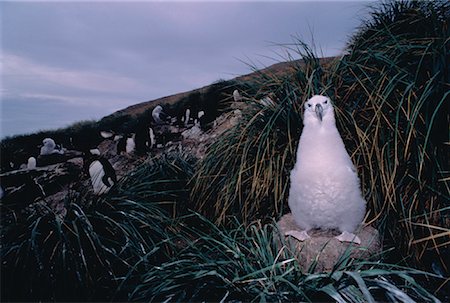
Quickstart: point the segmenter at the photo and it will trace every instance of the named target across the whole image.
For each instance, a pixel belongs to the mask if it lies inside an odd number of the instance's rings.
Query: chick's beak
[[[315,108],[315,112],[317,116],[320,120],[321,121],[322,121],[323,113],[323,106],[322,108],[321,104],[317,104]]]

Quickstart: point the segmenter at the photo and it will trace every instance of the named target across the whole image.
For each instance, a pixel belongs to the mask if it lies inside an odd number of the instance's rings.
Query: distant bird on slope
[[[295,221],[302,231],[288,231],[285,235],[290,235],[302,241],[309,238],[307,231],[314,228],[329,229],[337,229],[342,233],[336,237],[339,241],[362,243],[353,233],[362,222],[366,211],[366,202],[362,196],[360,188],[360,182],[351,159],[346,150],[342,139],[336,127],[333,107],[329,98],[315,95],[305,103],[304,116],[304,126],[298,145],[296,163],[290,175],[290,189],[288,202]]]
[[[126,145],[126,153],[129,154],[133,153],[135,150],[136,145],[135,142],[135,134],[131,135],[133,136],[127,138]]]
[[[233,92],[233,98],[235,102],[239,102],[242,101],[242,97],[237,89],[236,88]]]
[[[126,152],[126,143],[127,137],[125,136],[116,136],[119,137],[115,141],[119,142],[117,144],[117,152],[116,150],[117,155],[120,155]]]
[[[190,121],[190,109],[188,109],[190,108],[186,109],[185,113],[184,122],[185,127],[187,127]]]
[[[105,139],[109,139],[113,138],[114,134],[114,132],[110,131],[101,131],[100,133],[101,137]]]
[[[152,128],[149,128],[149,136],[150,140],[149,144],[150,142],[149,148],[153,148],[156,144],[156,139],[155,134]]]
[[[170,120],[170,116],[164,112],[162,106],[158,105],[153,109],[152,114],[153,120],[154,120],[156,124],[164,124],[169,118]]]
[[[37,165],[36,158],[34,157],[29,157],[27,163],[27,169],[29,170],[36,169],[36,163]]]
[[[45,138],[43,141],[43,146],[41,147],[40,154],[42,156],[54,154],[64,154],[64,152],[65,151],[56,149],[56,145],[54,140],[50,138]]]

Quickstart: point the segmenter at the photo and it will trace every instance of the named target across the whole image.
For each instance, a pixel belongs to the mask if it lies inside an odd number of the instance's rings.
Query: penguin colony
[[[161,144],[157,144],[157,138],[154,128],[164,128],[168,124],[181,123],[178,117],[171,118],[163,109],[159,104],[152,110],[152,122],[142,121],[142,127],[137,129],[135,134],[120,135],[110,131],[100,131],[100,138],[117,141],[117,155],[127,155],[132,153],[141,154]],[[94,148],[87,142],[82,147],[81,151],[85,151],[84,164],[85,168],[89,174],[95,195],[106,194],[117,181],[116,173],[110,162],[100,154],[99,148]],[[22,169],[34,170],[38,166],[44,166],[63,162],[68,159],[65,155],[65,148],[59,147],[52,138],[45,138],[42,142],[39,152],[39,156],[36,158],[32,156],[28,158],[27,163],[20,165]],[[181,124],[186,127],[195,127],[200,128],[205,123],[205,112],[201,110],[194,114],[198,117],[194,120],[191,116],[191,111],[188,107],[185,112]],[[74,139],[72,137],[68,139],[72,144]]]

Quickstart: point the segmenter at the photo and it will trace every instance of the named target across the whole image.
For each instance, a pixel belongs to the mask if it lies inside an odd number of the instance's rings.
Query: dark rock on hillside
[[[83,153],[79,151],[71,150],[67,150],[62,154],[56,153],[48,155],[39,155],[37,159],[37,166],[40,167],[44,167],[49,165],[53,165],[59,163],[61,163],[73,158],[82,157]]]
[[[2,199],[2,204],[9,207],[23,207],[33,203],[37,200],[44,199],[56,194],[67,191],[70,185],[79,181],[82,173],[83,162],[81,158],[75,158],[69,161],[43,167],[38,167],[32,170],[18,170],[5,173],[0,175],[0,182],[4,192],[4,196]]]

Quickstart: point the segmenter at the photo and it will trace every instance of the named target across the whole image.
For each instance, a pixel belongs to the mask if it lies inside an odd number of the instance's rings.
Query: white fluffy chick
[[[156,123],[157,124],[164,124],[168,118],[169,116],[163,110],[162,106],[158,105],[153,109],[152,114],[153,119]]]
[[[29,157],[27,163],[27,169],[30,170],[36,169],[37,162],[35,157]]]
[[[336,237],[339,241],[361,243],[360,239],[353,233],[362,222],[366,211],[366,202],[362,196],[360,188],[360,181],[349,155],[346,150],[342,139],[336,127],[334,111],[330,99],[324,96],[315,95],[304,104],[304,125],[298,146],[295,165],[290,176],[290,189],[288,202],[295,221],[302,231],[288,231],[285,235],[290,235],[302,241],[309,238],[307,231],[314,228],[327,229],[337,229],[342,233]]]
[[[50,138],[45,138],[43,141],[43,145],[40,150],[40,155],[42,156],[54,154],[64,154],[64,152],[65,151],[56,149],[56,144],[54,140]]]

